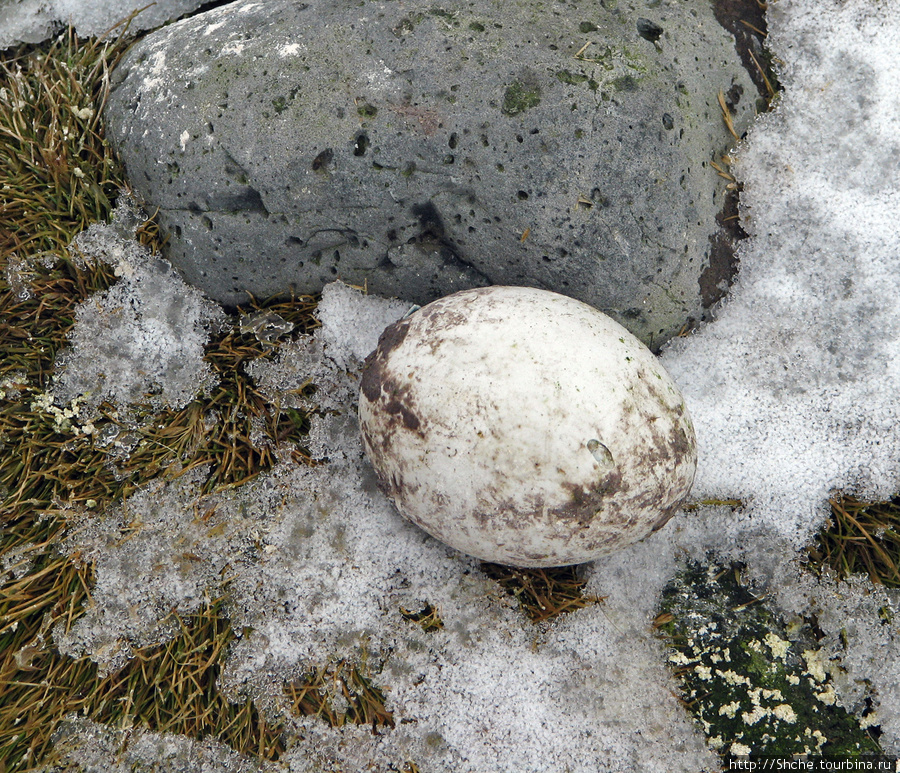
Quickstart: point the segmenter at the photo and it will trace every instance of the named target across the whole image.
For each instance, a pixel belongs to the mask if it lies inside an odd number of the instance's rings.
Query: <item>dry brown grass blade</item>
[[[506,592],[515,597],[524,613],[535,623],[547,621],[562,614],[603,601],[605,597],[584,595],[583,591],[586,583],[576,566],[570,566],[551,568],[518,568],[489,563],[481,563],[481,569],[486,575],[497,581]]]
[[[726,168],[714,161],[711,161],[710,164],[716,171],[719,176],[732,182],[736,182],[736,178],[728,172]]]
[[[719,90],[717,97],[721,109],[723,120],[730,134],[738,141],[741,139],[734,127],[731,113],[726,103],[725,97],[723,92]]]
[[[900,586],[900,498],[885,502],[868,503],[847,495],[837,495],[830,500],[832,516],[829,522],[817,535],[813,544],[808,550],[811,565],[820,568],[827,566],[843,577],[861,573],[867,574],[873,583],[895,588]]]
[[[764,82],[767,92],[768,100],[771,101],[776,96],[776,90],[773,85],[766,72],[756,57],[752,52],[748,52],[753,62]]]
[[[422,609],[416,610],[410,610],[400,606],[401,616],[405,619],[418,624],[426,633],[443,629],[444,625],[437,609],[430,604],[426,603]]]
[[[371,726],[373,734],[377,734],[380,727],[394,728],[393,713],[385,707],[386,698],[384,692],[374,682],[365,662],[354,664],[343,660],[334,664],[307,672],[303,677],[288,683],[285,687],[285,693],[290,702],[292,713],[296,716],[312,716],[319,717],[334,727],[340,727],[348,723]]]
[[[764,39],[767,37],[767,33],[742,18],[739,22],[756,33],[762,38]]]
[[[697,511],[702,507],[729,507],[736,509],[743,507],[743,501],[739,499],[706,499],[682,505],[682,509],[686,512],[693,512]]]

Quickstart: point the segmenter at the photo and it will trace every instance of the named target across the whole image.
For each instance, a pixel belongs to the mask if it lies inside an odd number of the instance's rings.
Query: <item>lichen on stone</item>
[[[729,754],[747,753],[771,755],[880,753],[876,733],[861,726],[859,719],[837,704],[832,679],[841,675],[840,663],[828,658],[817,645],[817,628],[814,618],[787,627],[767,603],[742,583],[741,566],[691,562],[671,581],[663,592],[662,614],[667,615],[661,627],[672,650],[668,662],[681,684],[683,701],[707,736],[710,747]]]

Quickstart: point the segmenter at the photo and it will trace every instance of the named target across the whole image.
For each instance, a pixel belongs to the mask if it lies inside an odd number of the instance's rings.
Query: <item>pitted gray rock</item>
[[[739,132],[753,117],[756,92],[734,49],[734,40],[715,20],[709,1],[589,0],[575,4],[478,0],[443,5],[421,0],[407,2],[242,0],[159,30],[136,44],[118,67],[106,113],[109,134],[126,165],[132,185],[154,209],[168,238],[167,256],[188,281],[227,305],[281,293],[313,293],[334,278],[421,304],[463,288],[493,284],[528,285],[572,295],[611,315],[648,343],[659,344],[690,321],[701,319],[716,292],[727,244],[720,224],[725,182],[711,166],[731,145],[717,99],[724,94]]]

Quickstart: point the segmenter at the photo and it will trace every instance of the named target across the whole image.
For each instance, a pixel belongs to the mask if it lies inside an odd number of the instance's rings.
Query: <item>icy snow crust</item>
[[[827,493],[839,488],[870,497],[886,497],[896,492],[900,478],[900,403],[896,398],[900,381],[900,307],[896,295],[900,282],[897,212],[900,148],[895,127],[900,116],[896,77],[900,63],[900,4],[781,2],[771,5],[769,43],[783,62],[782,78],[786,88],[776,111],[761,118],[740,150],[735,172],[742,183],[742,225],[753,237],[741,254],[741,270],[730,301],[715,324],[669,348],[662,360],[682,388],[696,424],[701,462],[694,491],[698,497],[740,497],[750,504],[728,528],[732,541],[746,528],[768,527],[798,546],[823,520]]]
[[[75,253],[85,260],[98,260],[113,266],[121,281],[77,306],[75,327],[70,335],[72,345],[57,362],[52,392],[56,404],[67,404],[74,400],[88,409],[81,414],[89,419],[92,409],[105,399],[124,408],[141,401],[155,407],[183,408],[201,391],[216,383],[211,368],[202,359],[210,330],[226,320],[223,310],[181,280],[166,261],[152,255],[133,239],[134,205],[122,195],[111,225],[94,224],[74,240]]]
[[[284,761],[291,771],[398,769],[411,759],[424,771],[697,771],[718,769],[718,762],[676,699],[663,644],[649,630],[661,590],[686,557],[739,558],[787,616],[814,613],[847,674],[835,681],[840,703],[859,711],[864,679],[870,680],[888,752],[900,752],[900,650],[897,624],[880,620],[879,608],[898,610],[897,597],[862,583],[819,582],[799,570],[799,549],[825,518],[827,495],[837,487],[875,498],[900,490],[896,395],[900,392],[900,328],[897,205],[896,72],[900,71],[900,3],[862,0],[782,0],[770,6],[771,44],[784,63],[785,93],[777,110],[761,118],[741,149],[736,172],[745,185],[743,217],[752,236],[742,251],[739,281],[716,323],[671,347],[663,357],[691,407],[702,448],[695,499],[741,497],[743,509],[705,507],[679,516],[646,540],[588,568],[588,591],[608,599],[542,626],[533,626],[474,562],[442,545],[401,519],[377,490],[358,441],[354,405],[360,366],[383,327],[406,311],[400,303],[366,297],[338,283],[327,288],[319,310],[322,326],[315,334],[283,345],[250,373],[274,403],[303,406],[298,391],[310,378],[318,387],[310,450],[323,463],[299,468],[286,451],[275,470],[232,492],[199,497],[199,472],[131,496],[120,510],[77,522],[67,546],[96,564],[95,604],[58,643],[70,654],[87,653],[110,668],[122,663],[129,645],[164,640],[168,610],[188,611],[226,590],[234,629],[247,632],[235,641],[219,683],[231,696],[253,696],[269,716],[282,717],[295,732]],[[366,661],[398,724],[374,736],[369,728],[331,729],[320,720],[288,718],[282,684],[307,670],[343,658]],[[446,627],[429,634],[399,614],[427,603],[437,608]],[[100,736],[102,728],[70,725],[70,738]],[[160,739],[140,732],[149,766]],[[222,755],[205,770],[239,770],[232,758]]]

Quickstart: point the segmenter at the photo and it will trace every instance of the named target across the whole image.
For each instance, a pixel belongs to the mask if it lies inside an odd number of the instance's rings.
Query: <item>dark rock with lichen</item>
[[[731,264],[721,224],[725,182],[711,166],[732,144],[717,99],[722,93],[739,133],[753,117],[756,89],[708,2],[601,0],[570,4],[481,0],[443,5],[414,0],[403,3],[240,1],[159,30],[136,44],[118,67],[106,113],[110,136],[125,163],[132,183],[154,209],[168,240],[168,257],[188,281],[227,305],[274,294],[315,292],[334,277],[421,304],[466,287],[494,284],[529,285],[572,295],[612,315],[650,345],[658,345],[688,323],[704,318]]]

